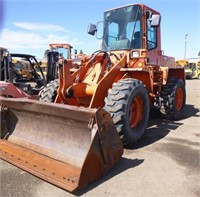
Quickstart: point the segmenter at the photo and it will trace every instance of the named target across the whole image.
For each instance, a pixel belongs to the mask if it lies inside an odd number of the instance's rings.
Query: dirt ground
[[[0,160],[0,197],[70,197],[74,196],[97,197],[105,196],[112,197],[195,197],[200,196],[200,109],[200,80],[193,79],[186,81],[187,100],[186,103],[185,113],[182,119],[178,121],[167,121],[158,116],[157,112],[151,113],[149,125],[143,138],[131,149],[125,149],[123,156],[117,166],[110,171],[105,177],[89,185],[88,187],[73,194],[56,187],[13,166],[4,161]]]

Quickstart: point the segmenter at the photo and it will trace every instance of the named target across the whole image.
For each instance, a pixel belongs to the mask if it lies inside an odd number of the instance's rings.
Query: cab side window
[[[147,15],[147,22],[146,20],[147,24],[146,22],[147,26],[147,49],[150,50],[155,49],[157,46],[157,27],[152,27],[151,24],[150,15]]]
[[[147,44],[148,50],[155,49],[157,46],[157,31],[156,27],[150,27],[149,29],[148,27],[147,36]]]

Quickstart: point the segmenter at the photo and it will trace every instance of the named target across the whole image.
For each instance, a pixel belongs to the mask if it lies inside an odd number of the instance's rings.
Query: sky
[[[85,54],[90,54],[100,48],[100,40],[93,36],[87,34],[88,23],[98,24],[96,23],[103,20],[103,12],[110,9],[134,3],[142,3],[160,12],[162,17],[161,24],[161,45],[165,55],[172,56],[178,59],[183,59],[185,52],[185,42],[186,44],[186,58],[196,58],[200,49],[200,0],[143,0],[139,1],[121,0],[52,0],[0,0],[0,46],[8,49],[12,53],[24,53],[34,55],[38,58],[42,58],[45,51],[50,43],[69,43],[79,52],[81,49]],[[187,40],[184,39],[188,33]]]

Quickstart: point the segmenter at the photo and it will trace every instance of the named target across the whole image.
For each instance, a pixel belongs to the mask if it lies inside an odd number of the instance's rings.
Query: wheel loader
[[[73,47],[69,44],[67,43],[52,43],[50,44],[49,45],[49,50],[51,51],[55,51],[59,52],[59,55],[63,57],[65,59],[71,59],[72,57],[71,51]]]
[[[47,181],[72,192],[85,186],[89,183],[98,179],[110,170],[119,160],[123,153],[123,147],[131,146],[141,138],[147,126],[151,108],[157,107],[166,119],[178,119],[182,115],[186,98],[184,69],[175,65],[174,58],[166,56],[161,48],[160,22],[161,18],[160,13],[143,4],[133,4],[109,10],[104,12],[103,32],[101,49],[90,55],[82,55],[80,68],[71,74],[70,69],[74,62],[70,59],[60,62],[58,70],[58,79],[49,83],[40,95],[40,101],[21,100],[5,98],[1,99],[4,113],[4,122],[5,126],[0,144],[1,158]],[[98,25],[89,24],[88,29],[88,34],[95,35],[98,29]]]
[[[70,44],[66,43],[52,43],[54,44],[49,44],[49,49],[45,51],[43,60],[42,61],[42,68],[46,70],[46,79],[47,83],[53,80],[58,78],[58,65],[57,67],[58,62],[66,59],[72,59],[72,48],[73,48]],[[76,54],[75,55],[73,59],[73,67],[70,68],[70,71],[73,72],[77,70],[79,68],[80,64],[79,58],[77,57],[81,56]]]

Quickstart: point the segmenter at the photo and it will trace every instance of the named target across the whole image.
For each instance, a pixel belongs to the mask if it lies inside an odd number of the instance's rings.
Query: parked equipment
[[[176,62],[175,62],[177,66],[182,66],[183,67],[185,71],[185,75],[187,79],[191,79],[193,75],[192,69],[191,68],[189,64],[189,61],[187,60],[176,60]]]
[[[196,78],[200,79],[200,59],[198,58],[190,58],[192,59],[182,60],[176,60],[176,65],[181,66],[185,69],[185,74],[187,79]]]
[[[0,87],[1,91],[0,92],[0,96],[17,98],[22,97],[34,98],[38,95],[40,91],[42,86],[43,86],[47,83],[46,82],[44,78],[43,72],[41,72],[41,75],[38,75],[35,69],[37,66],[40,70],[41,69],[39,64],[37,60],[34,56],[25,54],[9,54],[8,50],[4,48],[0,47],[1,59],[1,72]]]
[[[72,48],[73,48],[70,44],[66,43],[55,43],[53,44],[49,44],[49,49],[45,51],[44,55],[44,59],[42,61],[42,65],[41,67],[46,70],[46,75],[47,83],[54,80],[58,78],[58,61],[64,61],[62,60],[73,59],[73,67],[70,68],[71,72],[73,72],[79,68],[80,64],[80,60],[77,58],[82,54],[77,55],[76,53],[73,58],[72,57]]]
[[[72,59],[72,53],[71,51],[73,47],[69,44],[67,43],[53,43],[49,44],[49,50],[51,51],[58,52],[60,57],[61,56],[62,56],[64,60],[65,59]]]
[[[130,146],[142,137],[145,131],[148,122],[150,107],[157,106],[166,118],[173,119],[179,118],[185,104],[185,77],[184,68],[176,67],[173,58],[164,56],[161,49],[160,20],[160,13],[142,4],[134,4],[106,11],[104,15],[104,27],[102,49],[95,52],[90,56],[83,56],[80,68],[71,74],[70,69],[73,65],[73,61],[69,59],[59,63],[57,88],[50,83],[46,91],[41,94],[41,101],[55,101],[52,103],[2,98],[1,101],[4,106],[5,127],[0,145],[1,157],[6,160],[52,183],[70,191],[78,189],[99,178],[115,165],[123,153],[121,142],[126,146]],[[87,32],[94,35],[97,30],[96,25],[90,25]]]
[[[195,78],[200,79],[200,58],[195,58],[191,59],[188,59],[189,65],[190,69],[191,67],[192,73],[192,78]]]

